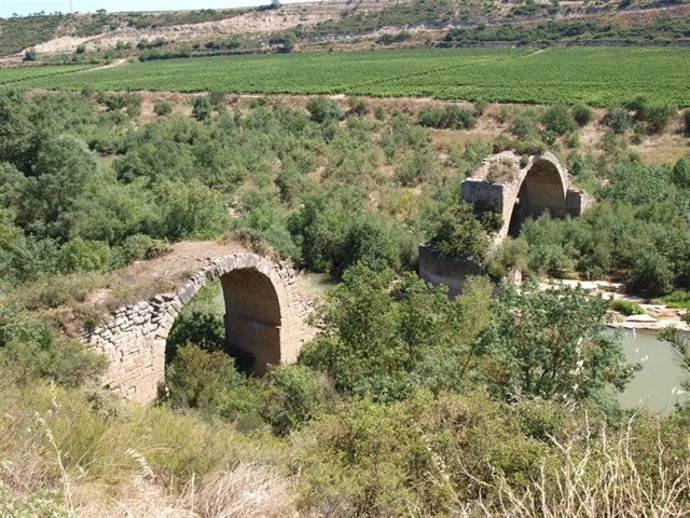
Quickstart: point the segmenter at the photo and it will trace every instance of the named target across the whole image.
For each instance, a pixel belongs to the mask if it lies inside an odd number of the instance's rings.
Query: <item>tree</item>
[[[430,243],[435,251],[446,257],[457,258],[466,258],[481,262],[485,257],[489,244],[488,237],[481,224],[475,217],[470,205],[460,202],[442,213],[438,228]]]
[[[565,105],[558,104],[550,107],[544,112],[541,118],[541,121],[547,131],[553,132],[558,135],[563,135],[575,130],[578,127],[573,116]]]
[[[337,121],[343,118],[344,115],[338,104],[324,97],[320,96],[312,98],[307,102],[306,107],[310,114],[312,120],[318,123],[324,123],[332,121]]]
[[[11,91],[0,95],[0,161],[9,162],[21,170],[27,172],[35,155],[33,151],[35,132],[29,117],[29,107],[24,98],[17,92]]]
[[[37,56],[37,52],[36,50],[32,48],[33,49],[27,49],[24,54],[23,61],[35,61]]]
[[[367,395],[379,401],[391,401],[405,398],[415,387],[426,386],[435,391],[457,388],[465,381],[466,375],[476,364],[480,351],[474,347],[478,334],[488,322],[491,287],[488,281],[474,278],[467,282],[466,293],[452,301],[448,300],[447,289],[431,286],[413,274],[405,274],[400,281],[394,283],[392,270],[376,271],[358,263],[343,274],[342,282],[331,291],[325,304],[319,309],[318,322],[322,330],[317,339],[304,348],[299,360],[312,368],[327,373],[334,382],[336,389],[346,394]]]
[[[199,121],[205,121],[211,118],[212,110],[212,105],[210,101],[207,97],[198,96],[194,98],[193,104],[193,108],[192,113],[195,119]]]
[[[592,297],[580,288],[540,290],[536,283],[527,281],[520,290],[510,284],[504,285],[496,309],[495,318],[482,337],[487,361],[485,373],[489,388],[505,399],[514,401],[524,398],[537,398],[574,403],[594,403],[605,409],[612,404],[610,389],[623,390],[634,372],[634,367],[626,363],[619,338],[606,332],[604,320],[609,303],[602,298]]]
[[[101,172],[96,155],[90,151],[84,142],[77,138],[69,135],[63,135],[50,139],[41,145],[33,172],[33,176],[29,177],[25,192],[25,199],[19,214],[19,221],[40,235],[46,235],[61,240],[66,240],[69,233],[69,214],[81,194],[89,183],[94,181]]]

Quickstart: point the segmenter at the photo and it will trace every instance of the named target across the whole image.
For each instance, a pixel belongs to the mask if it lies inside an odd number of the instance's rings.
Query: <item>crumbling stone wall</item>
[[[255,369],[259,375],[265,372],[267,364],[290,363],[295,361],[303,344],[314,336],[315,331],[305,322],[311,307],[298,295],[294,273],[286,264],[277,264],[253,253],[240,253],[218,258],[195,274],[176,292],[158,294],[147,300],[118,309],[94,330],[84,334],[84,341],[90,346],[106,355],[110,362],[102,384],[126,400],[141,403],[153,402],[164,385],[166,341],[175,319],[183,307],[207,281],[220,278],[226,302],[226,336],[232,345],[253,354],[256,358]]]
[[[494,244],[500,243],[509,233],[512,218],[516,217],[520,219],[530,216],[535,217],[547,210],[555,217],[563,217],[567,214],[574,216],[580,216],[588,205],[589,201],[583,192],[571,187],[569,177],[566,170],[551,152],[529,157],[525,163],[520,156],[512,152],[502,152],[487,158],[471,177],[463,181],[461,188],[463,200],[473,205],[477,211],[490,210],[503,216],[503,226],[494,236]],[[505,165],[500,168],[500,172],[494,179],[493,172],[498,164]],[[520,221],[512,221],[514,226]]]

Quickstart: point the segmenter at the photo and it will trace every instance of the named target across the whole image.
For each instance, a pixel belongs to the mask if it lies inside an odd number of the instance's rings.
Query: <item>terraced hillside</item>
[[[687,44],[690,40],[690,4],[685,0],[538,1],[532,0],[506,1],[415,0],[396,2],[390,0],[354,2],[318,2],[259,8],[157,13],[118,13],[37,15],[0,20],[0,56],[20,56],[30,48],[42,59],[57,55],[76,61],[143,55],[161,57],[215,53],[290,51],[295,49],[330,50],[376,46],[420,46],[609,44]]]

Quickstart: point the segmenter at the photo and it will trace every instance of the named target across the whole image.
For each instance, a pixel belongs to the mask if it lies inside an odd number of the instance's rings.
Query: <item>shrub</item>
[[[275,432],[281,435],[286,434],[311,418],[321,413],[327,398],[332,396],[332,391],[322,375],[303,365],[293,365],[272,368],[266,377],[266,381],[272,390],[262,411],[263,418],[273,426]]]
[[[549,107],[542,115],[541,122],[544,126],[546,130],[554,133],[558,135],[563,135],[575,130],[577,126],[577,124],[573,116],[565,105],[560,104]]]
[[[318,123],[322,123],[341,120],[343,117],[343,113],[338,104],[322,96],[312,98],[307,102],[306,107],[310,114],[312,120]]]
[[[625,300],[616,299],[610,301],[609,308],[622,314],[628,316],[645,314],[645,310],[638,304],[631,301]]]
[[[127,264],[136,261],[156,258],[162,256],[169,250],[169,246],[167,242],[163,240],[156,239],[144,234],[134,234],[126,238],[121,247],[124,262]]]
[[[644,119],[647,122],[650,133],[662,133],[672,116],[676,114],[678,108],[667,104],[651,105],[646,111]]]
[[[223,352],[217,351],[209,352],[193,344],[187,344],[178,348],[174,359],[167,368],[166,379],[170,402],[174,407],[185,408],[196,408],[205,413],[212,415],[217,413],[222,407],[230,389],[243,383],[243,377],[235,369],[233,359]]]
[[[169,114],[173,112],[172,105],[167,101],[157,101],[154,106],[154,113],[159,116],[164,116]]]
[[[199,121],[205,121],[211,118],[212,111],[212,105],[210,101],[207,97],[201,96],[196,96],[193,101],[193,105],[192,116]]]
[[[641,250],[639,256],[635,259],[629,274],[629,284],[631,288],[651,296],[657,296],[666,294],[672,290],[674,277],[673,272],[669,263],[660,253],[655,250]]]
[[[516,113],[512,121],[510,131],[519,139],[524,141],[533,139],[536,137],[538,128],[539,114],[535,109],[529,108],[525,108]]]
[[[608,111],[606,118],[606,123],[613,132],[615,134],[621,134],[628,130],[631,127],[632,121],[626,108],[618,107]]]
[[[0,364],[5,382],[21,384],[32,384],[38,379],[50,380],[62,385],[73,386],[96,380],[103,372],[108,364],[105,357],[85,348],[81,342],[61,337],[44,322],[12,305],[7,304],[0,307]]]
[[[198,310],[193,310],[189,313],[184,312],[176,319],[170,331],[166,344],[166,363],[171,362],[176,356],[177,349],[191,343],[208,352],[225,351],[225,325],[222,316],[208,311]]]
[[[690,136],[690,109],[686,109],[688,110],[685,110],[683,118],[684,118],[684,127],[686,136]]]
[[[61,248],[58,261],[60,271],[67,273],[78,272],[104,272],[110,269],[113,262],[113,257],[112,252],[108,245],[101,241],[85,240],[78,237],[68,242]]]
[[[473,127],[476,123],[476,114],[471,110],[453,105],[449,105],[445,109],[435,108],[426,108],[420,111],[418,121],[420,125],[440,129],[467,129]]]
[[[591,109],[587,106],[583,104],[577,104],[573,106],[572,111],[573,118],[580,127],[584,126],[590,122],[593,117],[593,113]]]
[[[459,258],[467,258],[479,261],[483,260],[489,245],[487,234],[481,224],[476,218],[470,205],[463,203],[458,203],[442,214],[438,229],[430,242],[435,251],[446,257]]]

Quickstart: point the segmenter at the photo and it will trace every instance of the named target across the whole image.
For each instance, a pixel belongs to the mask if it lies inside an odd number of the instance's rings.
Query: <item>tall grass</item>
[[[632,419],[625,429],[615,434],[603,429],[594,436],[593,427],[588,425],[583,436],[573,436],[563,443],[551,437],[552,444],[561,454],[562,463],[557,467],[542,465],[539,477],[524,487],[516,487],[499,475],[490,480],[473,479],[487,489],[487,494],[498,494],[491,500],[480,499],[474,502],[453,501],[457,515],[462,517],[559,518],[611,517],[628,518],[646,517],[665,518],[690,516],[690,463],[670,458],[662,441],[661,434],[657,433],[656,447],[644,455],[655,457],[653,473],[641,465],[640,452],[633,447],[637,441]],[[443,464],[437,464],[439,482],[445,477]],[[412,509],[415,516],[427,516],[422,509]]]

